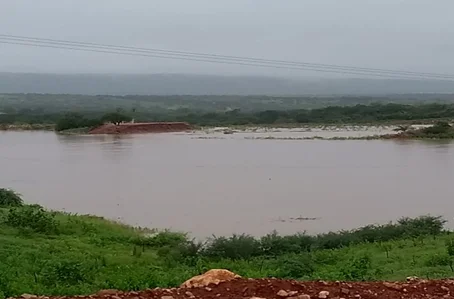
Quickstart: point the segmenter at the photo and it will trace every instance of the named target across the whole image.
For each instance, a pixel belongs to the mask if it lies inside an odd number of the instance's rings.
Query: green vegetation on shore
[[[389,138],[396,138],[419,139],[454,139],[454,128],[447,122],[439,121],[432,126],[418,129],[411,129],[410,127],[406,127],[400,128],[401,132],[397,135],[390,135]]]
[[[199,126],[224,126],[247,125],[267,125],[276,126],[290,124],[306,125],[311,124],[360,124],[433,122],[439,120],[452,120],[454,116],[454,104],[431,104],[415,105],[391,104],[376,104],[366,105],[360,104],[353,106],[333,106],[315,109],[272,110],[256,111],[244,111],[237,109],[231,109],[227,111],[218,111],[206,112],[195,110],[180,109],[160,111],[137,109],[133,107],[128,109],[118,108],[116,112],[106,114],[114,117],[119,111],[125,120],[133,118],[138,122],[143,121],[182,121]],[[49,113],[42,109],[38,110],[9,110],[0,116],[0,124],[55,124],[58,131],[83,127],[92,127],[98,125],[104,120],[105,113],[110,111],[92,110],[88,111],[81,108],[70,112],[60,111],[62,112]]]
[[[212,268],[225,268],[247,277],[271,277],[305,279],[351,280],[400,279],[414,275],[427,278],[449,277],[453,275],[454,235],[444,229],[444,221],[441,217],[424,216],[416,218],[403,218],[396,222],[382,225],[369,225],[356,230],[335,232],[312,236],[303,233],[284,237],[274,233],[259,238],[243,235],[213,238],[204,243],[198,243],[182,233],[135,228],[96,217],[48,211],[37,205],[25,205],[19,195],[10,190],[0,189],[0,297],[18,296],[23,293],[53,295],[89,294],[104,289],[137,290],[159,286],[164,287],[176,286],[191,277]]]

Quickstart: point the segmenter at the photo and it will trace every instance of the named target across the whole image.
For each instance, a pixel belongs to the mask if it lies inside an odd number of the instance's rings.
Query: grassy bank
[[[158,232],[146,229],[134,228],[93,216],[86,216],[48,211],[36,205],[24,205],[21,199],[8,190],[0,189],[0,297],[16,296],[24,293],[54,295],[87,294],[103,289],[137,290],[159,286],[163,287],[176,286],[188,278],[212,268],[225,268],[247,277],[273,277],[303,279],[348,280],[404,279],[412,275],[429,278],[449,277],[453,275],[454,236],[443,228],[444,222],[441,218],[426,216],[413,219],[405,218],[391,224],[367,226],[356,230],[329,233],[316,236],[301,234],[286,236],[272,234],[259,238],[243,235],[210,239],[202,244],[193,241],[183,234],[171,232]]]

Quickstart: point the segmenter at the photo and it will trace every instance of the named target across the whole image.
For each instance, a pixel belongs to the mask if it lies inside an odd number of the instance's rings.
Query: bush
[[[67,286],[72,285],[76,285],[90,280],[89,269],[86,269],[81,262],[77,261],[64,260],[55,262],[48,265],[43,269],[42,274],[42,279],[44,284],[48,286],[54,286],[62,284]]]
[[[310,278],[315,271],[314,263],[311,258],[309,254],[304,254],[300,255],[287,256],[276,261],[278,263],[277,270],[275,276],[278,278],[286,279],[297,278]]]
[[[202,251],[202,255],[209,257],[217,258],[238,259],[248,259],[260,255],[260,242],[253,237],[245,234],[239,235],[234,235],[230,237],[214,237],[209,243]]]
[[[450,265],[452,260],[450,256],[447,254],[436,254],[438,255],[433,255],[428,258],[425,262],[425,265],[429,267],[445,266],[449,266]]]
[[[446,220],[439,216],[422,216],[414,218],[402,218],[397,221],[397,223],[390,223],[383,225],[369,225],[353,230],[348,231],[332,232],[318,235],[315,242],[315,246],[320,249],[333,249],[360,243],[365,242],[378,242],[394,240],[402,238],[414,238],[432,235],[438,235],[443,233]]]
[[[281,236],[274,232],[259,239],[246,235],[234,235],[230,237],[221,237],[212,239],[201,251],[202,256],[221,258],[224,257],[232,259],[247,259],[259,256],[277,256],[290,253],[300,253],[309,252],[313,250],[328,249],[337,249],[355,244],[364,243],[382,242],[406,238],[421,238],[425,236],[434,236],[444,233],[444,228],[445,220],[439,216],[422,216],[414,218],[401,218],[395,223],[390,223],[383,225],[368,225],[357,229],[325,233],[314,236],[310,236],[303,233],[299,233],[294,235]]]
[[[454,239],[453,239],[446,241],[446,248],[448,255],[454,258]]]
[[[83,116],[82,114],[78,113],[67,113],[61,118],[57,121],[55,129],[56,131],[60,131],[79,128],[90,128],[98,126],[102,124],[102,121],[98,119],[89,119]]]
[[[10,226],[15,228],[22,229],[29,229],[36,232],[50,234],[57,233],[57,222],[53,214],[44,210],[41,206],[24,206],[23,207],[13,208],[9,209],[7,214],[5,223]]]
[[[18,194],[12,190],[7,189],[3,188],[0,188],[0,207],[18,207],[23,206],[23,201],[19,194]]]
[[[294,253],[309,252],[314,242],[314,237],[301,233],[293,235],[283,236],[278,235],[276,232],[274,232],[262,237],[260,240],[261,253],[265,255],[276,256],[286,253]]]
[[[110,122],[116,125],[118,125],[123,122],[130,121],[132,120],[132,118],[126,115],[122,114],[118,112],[115,112],[111,113],[107,113],[100,119],[105,122]]]
[[[365,254],[360,256],[353,259],[349,264],[342,268],[341,272],[347,280],[366,280],[369,272],[371,268],[371,259],[369,255]]]
[[[165,246],[173,247],[177,247],[187,242],[187,238],[186,234],[182,233],[167,231],[167,230],[148,236],[142,236],[138,238],[132,239],[132,243],[136,245],[146,246],[153,247],[167,247]]]
[[[452,128],[447,122],[440,122],[442,121],[438,122],[434,125],[430,127],[424,128],[422,131],[427,134],[444,134],[449,132]]]
[[[438,235],[444,232],[444,226],[447,221],[440,216],[420,216],[415,218],[403,218],[399,219],[397,223],[400,225],[404,234],[409,237],[416,237],[430,235]]]

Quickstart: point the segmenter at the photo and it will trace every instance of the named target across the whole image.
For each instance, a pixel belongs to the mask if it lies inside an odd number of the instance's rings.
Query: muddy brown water
[[[196,237],[242,233],[262,235],[275,230],[281,233],[292,233],[305,230],[312,233],[352,228],[372,223],[383,223],[400,217],[427,214],[442,215],[450,221],[454,216],[453,184],[454,180],[454,142],[376,140],[372,141],[280,140],[246,140],[242,134],[225,135],[218,134],[219,139],[196,139],[202,134],[157,134],[122,136],[59,136],[51,132],[0,132],[0,186],[16,189],[28,202],[40,204],[48,208],[76,213],[100,215],[134,225],[191,232]],[[290,218],[318,218],[305,221]]]

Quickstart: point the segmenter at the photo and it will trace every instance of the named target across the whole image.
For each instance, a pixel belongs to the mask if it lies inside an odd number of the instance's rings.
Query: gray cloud
[[[454,0],[344,0],[288,0],[284,1],[270,0],[161,0],[39,0],[2,0],[0,12],[0,23],[1,33],[19,35],[176,50],[304,61],[310,62],[433,72],[454,73],[454,61],[451,56],[454,49]],[[0,44],[0,71],[69,72],[170,73],[258,74],[265,75],[322,75],[317,73],[219,65],[70,51],[54,49],[43,49]]]

